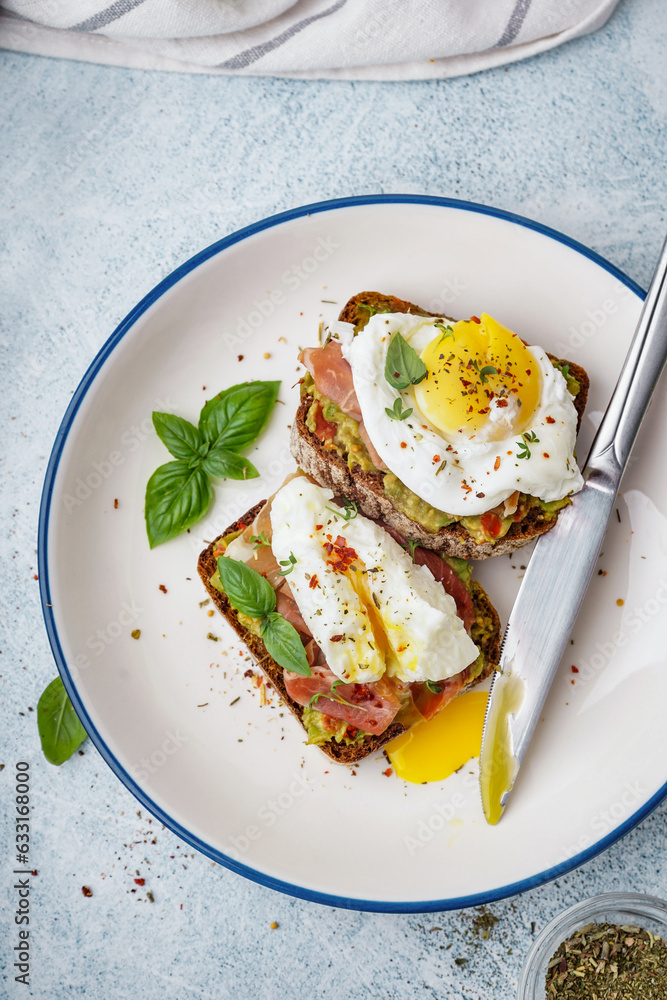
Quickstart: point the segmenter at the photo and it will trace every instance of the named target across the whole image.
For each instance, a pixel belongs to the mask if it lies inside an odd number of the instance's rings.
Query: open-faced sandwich
[[[198,570],[219,611],[242,638],[262,670],[306,731],[309,743],[319,745],[332,759],[352,764],[375,751],[419,721],[430,718],[456,696],[489,675],[498,661],[500,633],[499,619],[482,586],[472,580],[468,563],[407,542],[397,531],[358,513],[356,505],[338,498],[304,474],[291,477],[269,501],[257,505],[200,554]]]
[[[487,314],[459,322],[434,315],[408,302],[375,292],[363,292],[347,303],[322,346],[307,349],[299,356],[307,371],[301,387],[302,401],[292,428],[291,450],[300,467],[321,484],[357,503],[359,510],[421,546],[466,559],[509,553],[554,525],[559,511],[584,484],[573,451],[590,384],[585,370],[571,362],[557,359],[538,346],[530,346]]]

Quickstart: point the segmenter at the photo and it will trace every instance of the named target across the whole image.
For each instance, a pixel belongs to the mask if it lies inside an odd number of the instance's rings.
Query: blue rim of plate
[[[62,452],[73,421],[92,382],[111,353],[141,315],[166,292],[196,267],[229,247],[265,230],[304,216],[340,209],[377,204],[412,204],[454,209],[495,217],[539,233],[572,249],[615,277],[643,301],[646,293],[641,287],[606,259],[577,241],[551,228],[511,212],[461,200],[431,196],[391,194],[357,196],[314,203],[271,216],[241,229],[205,248],[177,268],[150,291],[130,312],[114,331],[93,360],[72,397],[57,434],[47,469],[40,507],[38,534],[38,559],[41,603],[49,642],[67,693],[90,738],[103,758],[127,788],[155,817],[181,839],[214,861],[259,884],[290,895],[330,906],[372,912],[409,913],[453,910],[486,904],[530,890],[572,871],[608,848],[646,818],[667,796],[667,783],[646,803],[611,833],[566,861],[528,878],[488,891],[457,898],[411,902],[367,900],[337,896],[285,882],[237,862],[199,839],[174,820],[141,789],[110,751],[92,722],[71,678],[62,650],[51,607],[48,556],[48,533],[52,494]]]

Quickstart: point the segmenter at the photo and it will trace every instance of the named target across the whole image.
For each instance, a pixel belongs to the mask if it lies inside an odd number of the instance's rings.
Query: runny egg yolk
[[[386,747],[387,754],[398,776],[413,783],[430,782],[444,780],[473,757],[480,756],[482,733],[488,697],[486,692],[467,692],[456,697],[430,720],[418,723]]]
[[[539,400],[540,384],[538,365],[530,352],[518,336],[486,314],[482,314],[481,320],[460,321],[448,326],[444,323],[438,334],[423,351],[421,357],[428,370],[428,376],[415,387],[416,402],[420,410],[431,423],[446,435],[464,436],[484,440],[498,440],[510,433],[520,433],[527,428]]]
[[[363,613],[367,616],[373,635],[378,650],[388,664],[392,653],[384,621],[372,599],[368,584],[364,565],[360,560],[356,560],[350,567],[346,573],[359,600]]]

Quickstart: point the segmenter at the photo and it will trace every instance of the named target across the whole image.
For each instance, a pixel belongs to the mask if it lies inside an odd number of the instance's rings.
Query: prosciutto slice
[[[276,597],[276,611],[291,624],[306,638],[312,638],[312,634],[308,626],[305,622],[299,610],[297,603],[294,599],[290,588],[283,578],[279,578],[281,581],[280,589],[277,590]]]
[[[331,340],[323,347],[307,348],[300,354],[299,359],[313,377],[317,391],[332,401],[345,413],[358,422],[360,435],[376,468],[381,469],[387,468],[375,449],[365,428],[361,411],[354,387],[351,367],[342,354],[342,348],[338,341]]]
[[[299,359],[313,377],[316,387],[321,394],[334,402],[347,414],[357,421],[362,421],[362,415],[354,387],[351,367],[342,354],[341,343],[332,339],[323,347],[307,348],[299,355]]]
[[[310,678],[284,670],[284,680],[288,695],[301,706],[308,706],[316,695],[322,696],[316,698],[312,706],[329,717],[343,720],[353,727],[375,735],[383,733],[394,719],[400,707],[400,702],[392,683],[384,677],[372,684],[338,684],[332,694],[332,685],[337,679],[327,665],[313,667]]]

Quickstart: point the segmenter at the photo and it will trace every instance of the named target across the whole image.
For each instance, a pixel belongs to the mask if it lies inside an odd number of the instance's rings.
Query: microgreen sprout
[[[369,317],[379,313],[388,313],[392,311],[388,308],[380,309],[373,306],[369,304],[363,303],[357,303],[357,308],[363,309],[368,311]]]
[[[266,537],[266,533],[263,531],[258,535],[254,535],[250,537],[250,542],[253,543],[253,548],[257,549],[264,546],[268,546],[271,544],[270,540]]]
[[[345,683],[342,679],[336,679],[332,684],[331,689],[329,693],[324,692],[320,692],[313,695],[309,702],[309,707],[314,707],[320,698],[325,698],[329,700],[355,708],[360,708],[364,711],[368,710],[344,699],[341,695],[336,692],[337,687]]]
[[[455,336],[451,325],[437,322],[434,325],[436,328],[442,331],[442,335],[438,343],[437,348],[448,336],[455,340]]]
[[[278,575],[282,576],[286,576],[291,573],[297,560],[293,553],[291,551],[288,560],[281,560],[279,565],[286,567],[285,569],[278,571]]]
[[[390,419],[402,421],[408,417],[413,413],[413,409],[409,408],[404,410],[402,408],[402,400],[398,396],[395,400],[392,408],[385,407],[385,411],[390,418]]]
[[[539,443],[539,439],[537,437],[535,432],[526,432],[522,434],[522,440],[515,442],[520,450],[517,453],[517,458],[522,459],[529,459],[531,456],[531,452],[528,443]]]
[[[343,509],[337,508],[332,508],[328,506],[324,509],[326,509],[342,518],[347,522],[355,518],[358,513],[358,508],[356,502],[345,500]]]

